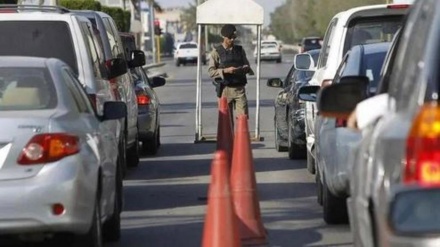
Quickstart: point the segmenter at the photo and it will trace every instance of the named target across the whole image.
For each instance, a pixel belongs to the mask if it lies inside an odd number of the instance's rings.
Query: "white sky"
[[[281,5],[286,1],[284,0],[254,0],[254,1],[262,6],[265,11],[265,25],[268,25],[270,22],[270,13],[274,11],[276,7],[280,6]],[[163,8],[170,7],[187,7],[190,3],[194,3],[197,1],[195,0],[156,0]]]

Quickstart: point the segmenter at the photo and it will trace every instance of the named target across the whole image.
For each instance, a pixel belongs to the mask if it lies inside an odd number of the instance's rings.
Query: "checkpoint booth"
[[[256,80],[256,103],[255,126],[255,134],[250,139],[258,141],[262,140],[260,133],[260,72],[261,66],[260,62],[261,38],[261,32],[264,21],[264,9],[252,0],[208,0],[197,7],[197,18],[196,20],[198,28],[198,44],[202,43],[202,27],[209,25],[222,25],[226,24],[243,25],[252,25],[257,27],[257,57]],[[202,50],[201,45],[199,45],[199,52],[197,62],[196,104],[195,125],[195,143],[204,142],[215,141],[215,137],[203,135],[202,110],[202,63]]]

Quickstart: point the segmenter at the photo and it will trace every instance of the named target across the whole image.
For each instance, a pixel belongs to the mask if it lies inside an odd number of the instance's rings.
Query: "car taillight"
[[[406,163],[404,169],[403,178],[404,184],[413,184],[413,183],[430,186],[431,185],[440,185],[440,107],[433,103],[428,103],[423,106],[412,125],[406,145]]]
[[[322,88],[328,86],[332,84],[332,80],[323,80],[323,83],[322,81],[321,86]]]
[[[410,4],[391,4],[386,6],[388,7],[386,8],[391,9],[406,9],[410,7]]]
[[[338,128],[343,127],[347,127],[347,121],[343,119],[336,119],[335,127]]]
[[[17,163],[23,165],[29,165],[47,163],[54,162],[59,160],[65,157],[78,153],[80,150],[79,143],[79,139],[77,136],[63,133],[52,133],[50,134],[43,134],[35,135],[27,144],[23,149],[18,159]]]
[[[151,100],[145,93],[141,92],[139,93],[137,93],[137,101],[138,105],[146,105],[150,104]]]

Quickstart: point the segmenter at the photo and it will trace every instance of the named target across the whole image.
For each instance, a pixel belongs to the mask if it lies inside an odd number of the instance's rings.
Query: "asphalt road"
[[[196,65],[177,67],[169,59],[166,66],[162,68],[170,75],[165,86],[156,89],[161,101],[161,149],[155,157],[143,157],[138,168],[130,170],[124,183],[125,205],[122,217],[122,237],[119,243],[106,244],[105,247],[195,247],[201,244],[206,203],[198,198],[206,195],[209,181],[210,164],[215,147],[214,143],[202,143],[194,144],[195,123]],[[289,160],[286,153],[279,153],[275,150],[273,120],[274,113],[273,102],[278,90],[266,86],[267,79],[274,77],[285,77],[292,63],[293,55],[285,55],[282,64],[263,62],[261,73],[261,115],[260,130],[264,141],[252,143],[255,168],[257,176],[258,190],[264,225],[268,232],[269,246],[274,247],[319,246],[352,246],[349,225],[327,226],[322,219],[322,208],[317,204],[314,177],[307,172],[305,160],[295,161]],[[202,93],[203,97],[203,135],[215,135],[217,124],[217,100],[214,89],[207,74],[207,66],[204,66]],[[250,106],[250,129],[255,130],[255,77],[250,77],[247,89]],[[253,62],[252,54],[248,53],[249,60]]]
[[[138,168],[130,171],[124,185],[124,190],[126,203],[122,218],[123,233],[120,243],[106,246],[111,247],[134,247],[143,246],[166,247],[174,246],[187,247],[200,246],[206,206],[205,202],[198,200],[198,197],[206,195],[209,178],[210,164],[215,147],[213,143],[194,144],[195,123],[196,65],[176,67],[169,60],[164,68],[170,77],[165,86],[156,90],[161,100],[161,139],[163,144],[157,156],[144,158]],[[265,84],[268,78],[285,76],[292,63],[293,56],[286,55],[282,64],[271,62],[263,62],[261,73],[261,118],[260,126],[263,142],[253,142],[253,154],[257,176],[258,190],[264,225],[268,232],[270,246],[277,247],[314,246],[352,246],[349,226],[327,226],[322,219],[322,209],[316,201],[314,177],[305,170],[305,160],[295,161],[289,160],[286,153],[279,153],[274,149],[273,102],[279,89],[269,88]],[[217,124],[217,99],[212,85],[207,73],[207,66],[203,66],[202,102],[203,136],[215,135]],[[255,128],[255,77],[250,77],[248,88],[248,98],[251,106],[250,127],[253,132]]]

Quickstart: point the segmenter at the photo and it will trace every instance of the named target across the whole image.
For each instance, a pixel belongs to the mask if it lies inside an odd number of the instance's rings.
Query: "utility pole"
[[[154,23],[155,18],[154,13],[154,2],[153,0],[149,0],[149,9],[150,25],[149,30],[150,28],[150,36],[152,48],[153,59],[153,63],[155,63],[157,62],[156,55],[157,54],[156,49],[155,35],[154,30],[155,30]]]

